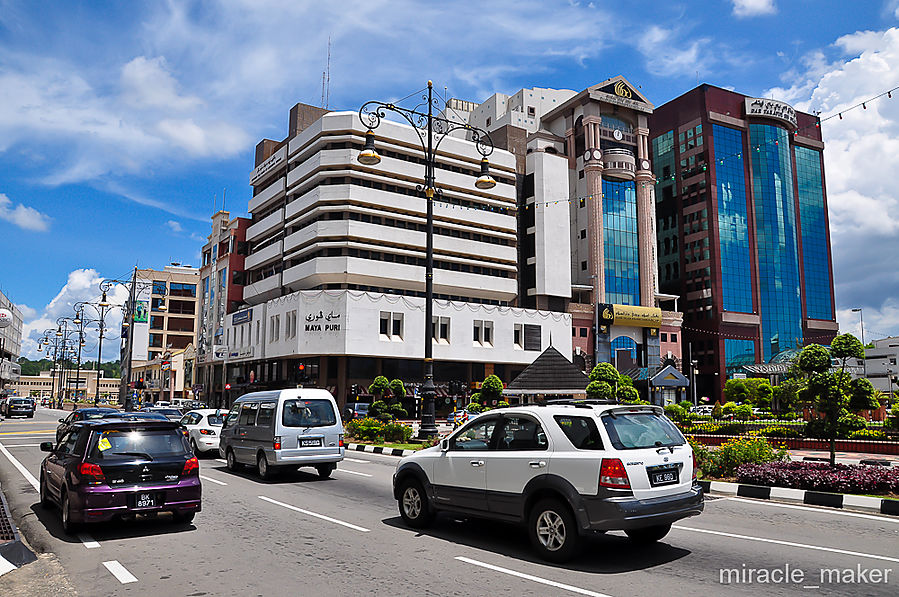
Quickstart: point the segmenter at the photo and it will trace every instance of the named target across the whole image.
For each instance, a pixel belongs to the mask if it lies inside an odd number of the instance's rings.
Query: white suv
[[[427,526],[439,510],[526,524],[531,543],[542,558],[560,563],[575,555],[581,536],[609,530],[623,530],[633,542],[652,543],[667,535],[673,522],[703,512],[703,493],[695,477],[696,460],[688,443],[659,407],[610,404],[586,401],[554,401],[547,405],[505,408],[486,412],[442,440],[441,444],[406,457],[399,462],[393,479],[394,495],[404,522],[415,529]]]

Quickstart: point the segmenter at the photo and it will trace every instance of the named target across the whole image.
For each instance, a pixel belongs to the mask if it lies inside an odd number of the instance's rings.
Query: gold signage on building
[[[630,89],[625,85],[623,81],[618,81],[614,86],[614,92],[617,96],[626,98],[630,99],[632,96]]]
[[[660,327],[662,320],[662,312],[660,308],[625,305],[614,304],[613,306],[614,320],[614,325],[619,326],[632,326],[639,327],[656,328]]]

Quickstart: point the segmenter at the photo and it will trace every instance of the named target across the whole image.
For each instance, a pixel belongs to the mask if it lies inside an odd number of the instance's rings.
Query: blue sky
[[[533,0],[446,3],[405,1],[327,2],[248,0],[189,2],[53,2],[0,0],[0,229],[5,253],[0,288],[26,312],[26,334],[34,336],[70,310],[69,303],[94,296],[100,278],[125,276],[133,265],[159,268],[173,260],[196,265],[216,199],[235,215],[244,214],[251,191],[248,182],[256,141],[286,136],[288,108],[298,101],[319,105],[328,38],[331,42],[330,108],[355,110],[366,100],[404,97],[430,79],[456,97],[480,102],[496,91],[510,93],[531,86],[580,89],[622,73],[658,106],[703,82],[788,101],[802,109],[833,113],[899,84],[899,1],[726,0],[702,2],[557,2]],[[850,307],[864,306],[867,337],[899,332],[899,278],[893,258],[899,250],[899,204],[893,194],[899,179],[899,96],[829,122],[824,132],[840,320],[850,332],[859,328]]]

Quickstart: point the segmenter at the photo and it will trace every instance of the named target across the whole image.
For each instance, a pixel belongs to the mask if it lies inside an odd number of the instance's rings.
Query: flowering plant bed
[[[850,465],[838,464],[831,468],[828,463],[805,462],[769,462],[760,464],[743,464],[736,468],[735,476],[739,483],[790,488],[825,492],[886,495],[899,494],[899,468],[861,465]]]

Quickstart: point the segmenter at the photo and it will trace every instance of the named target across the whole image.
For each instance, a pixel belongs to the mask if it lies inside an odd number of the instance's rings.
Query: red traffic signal
[[[298,370],[302,372],[304,371],[306,367],[304,363],[300,363],[298,367],[300,369]]]
[[[231,388],[231,384],[225,384],[225,388],[226,390],[230,390]]]

